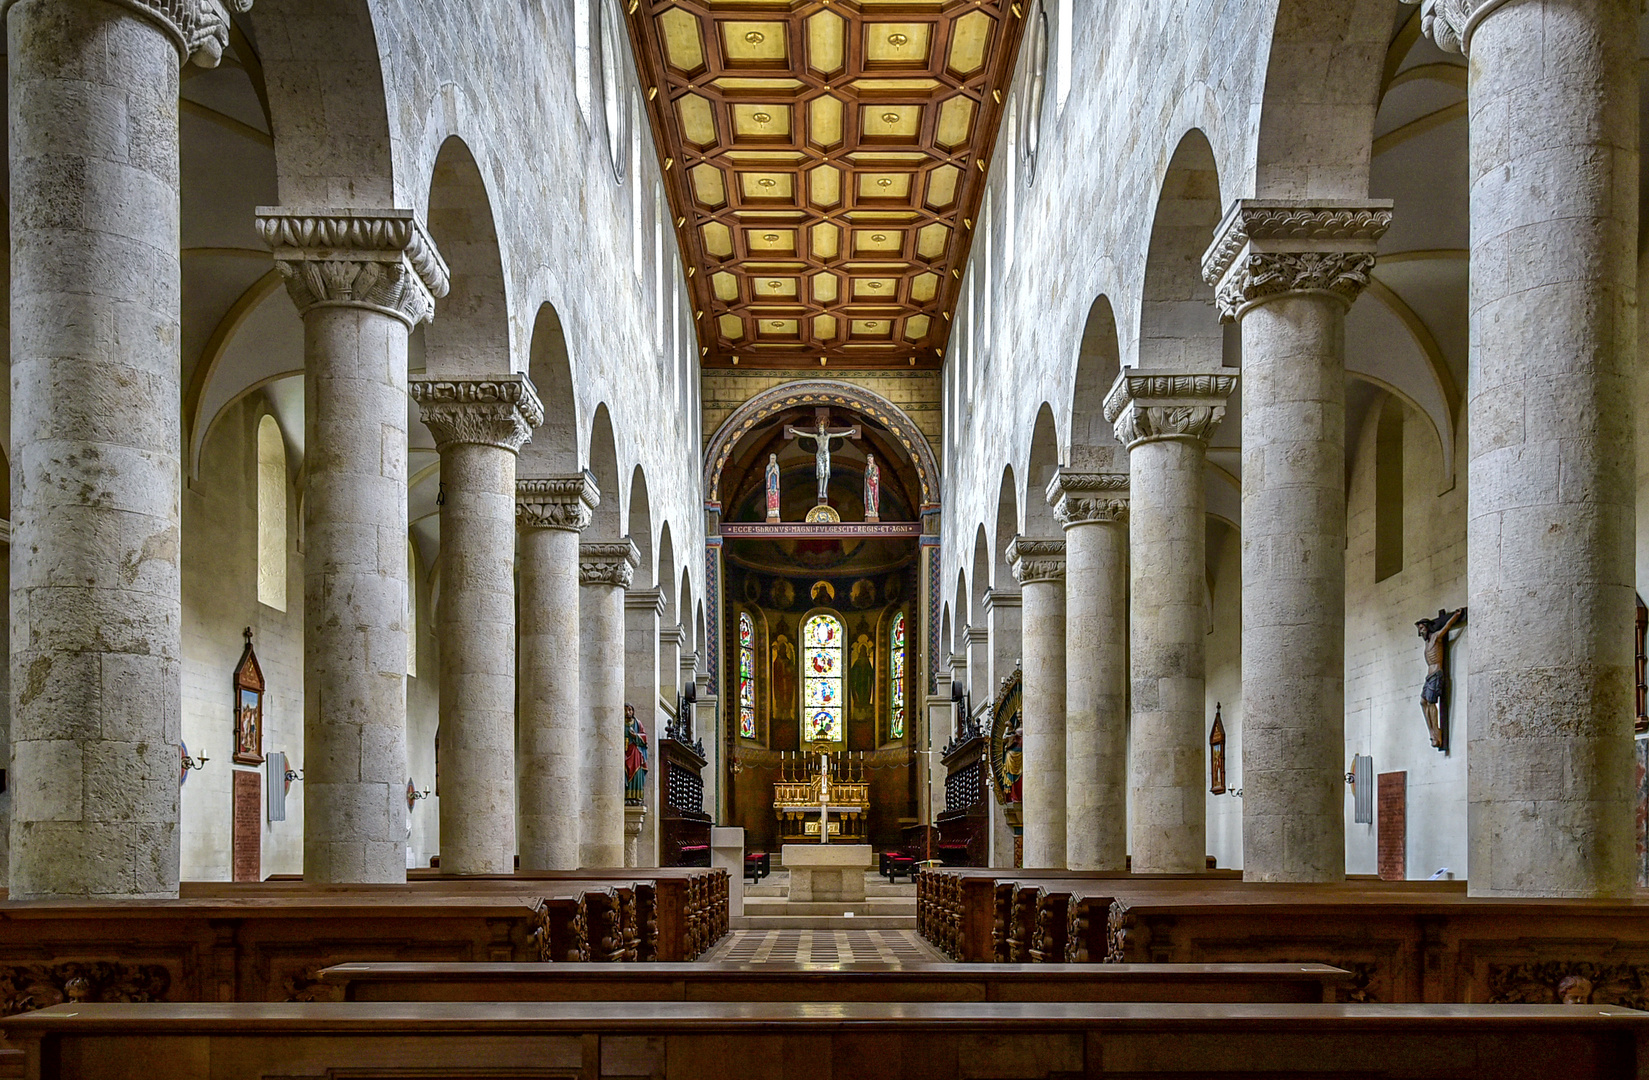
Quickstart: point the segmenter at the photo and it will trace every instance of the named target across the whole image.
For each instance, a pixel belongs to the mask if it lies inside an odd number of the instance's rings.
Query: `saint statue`
[[[828,505],[828,488],[831,470],[831,441],[839,439],[859,438],[860,430],[857,426],[831,430],[828,426],[828,410],[821,409],[816,411],[816,430],[809,430],[788,425],[783,429],[786,438],[810,439],[815,442],[817,493],[817,505]]]
[[[633,705],[625,704],[625,800],[627,805],[639,806],[644,803],[646,778],[648,767],[648,737],[638,719]]]
[[[769,522],[778,522],[780,518],[780,471],[776,453],[770,453],[769,461],[766,467],[765,475],[766,485],[766,517]]]
[[[879,522],[879,509],[880,479],[879,470],[873,454],[868,454],[865,475],[865,521],[870,522]]]
[[[1004,742],[1003,765],[1003,784],[1007,791],[1010,803],[1017,804],[1022,802],[1023,759],[1023,740],[1022,725],[1016,725],[1008,734]]]
[[[1436,619],[1421,619],[1416,622],[1418,634],[1425,642],[1424,655],[1428,669],[1421,695],[1422,710],[1428,727],[1431,745],[1442,752],[1447,750],[1443,711],[1447,687],[1446,663],[1449,634],[1464,623],[1467,609],[1463,607],[1451,613],[1441,608]]]

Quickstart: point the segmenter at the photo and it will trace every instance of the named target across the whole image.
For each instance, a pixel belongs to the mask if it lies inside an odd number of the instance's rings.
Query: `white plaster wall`
[[[183,634],[182,732],[191,756],[211,759],[203,770],[191,772],[181,791],[181,880],[227,880],[231,877],[232,763],[234,719],[233,673],[244,648],[243,629],[252,627],[256,653],[266,681],[263,749],[286,752],[295,769],[303,766],[303,560],[298,547],[300,514],[297,489],[289,480],[287,491],[287,601],[284,613],[257,601],[257,424],[266,411],[259,394],[234,404],[204,443],[200,478],[188,484],[183,499],[183,547],[182,570]],[[261,797],[263,875],[302,872],[303,786],[295,783],[287,799],[287,820],[268,822],[266,791]],[[288,446],[288,476],[297,476],[297,464]]]
[[[1430,746],[1418,699],[1426,668],[1415,620],[1466,604],[1465,423],[1458,425],[1458,482],[1441,496],[1442,460],[1435,437],[1419,412],[1405,407],[1404,442],[1404,560],[1402,570],[1378,583],[1374,582],[1374,474],[1377,422],[1364,422],[1357,446],[1347,448],[1352,461],[1348,506],[1348,546],[1346,564],[1346,762],[1357,752],[1372,755],[1375,773],[1407,771],[1407,870],[1409,878],[1425,878],[1446,866],[1456,879],[1467,877],[1466,790],[1466,688],[1472,635],[1469,622],[1451,647],[1450,751],[1446,756]],[[1347,872],[1366,875],[1376,872],[1376,836],[1374,826],[1354,823],[1349,788],[1346,802]]]
[[[1226,795],[1206,795],[1207,853],[1215,857],[1218,868],[1242,868],[1242,801],[1232,793],[1242,787],[1241,597],[1241,538],[1235,529],[1218,522],[1209,524],[1212,629],[1207,640],[1206,725],[1211,731],[1215,707],[1219,705],[1226,734]],[[1205,760],[1205,776],[1211,776],[1209,760]]]

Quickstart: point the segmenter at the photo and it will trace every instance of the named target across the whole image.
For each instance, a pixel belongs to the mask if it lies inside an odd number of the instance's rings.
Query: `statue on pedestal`
[[[770,453],[769,461],[766,467],[765,475],[766,519],[770,522],[780,522],[780,471],[776,453]]]
[[[648,737],[638,719],[633,705],[625,704],[625,800],[627,805],[639,806],[644,804],[646,779],[648,768]]]
[[[867,464],[865,474],[865,521],[870,522],[879,522],[880,471],[873,454],[869,454],[867,458]]]

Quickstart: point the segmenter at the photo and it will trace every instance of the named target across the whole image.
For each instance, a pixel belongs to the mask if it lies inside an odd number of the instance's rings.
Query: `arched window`
[[[287,543],[286,456],[283,436],[273,416],[266,414],[259,420],[257,436],[258,474],[257,484],[258,566],[258,598],[260,603],[285,612],[287,604]]]
[[[752,617],[746,612],[740,612],[738,620],[739,647],[738,664],[739,735],[745,738],[755,738],[756,732],[755,710],[754,645],[754,627]]]
[[[803,742],[808,743],[819,741],[838,742],[842,740],[842,659],[844,632],[840,620],[831,613],[818,613],[809,618],[803,626],[804,668],[803,719]]]
[[[890,739],[901,740],[905,735],[906,717],[905,687],[906,679],[906,617],[901,611],[894,618],[890,632],[889,692],[890,710]]]

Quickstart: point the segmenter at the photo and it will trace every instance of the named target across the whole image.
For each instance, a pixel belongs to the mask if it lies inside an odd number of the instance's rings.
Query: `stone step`
[[[744,906],[745,916],[824,915],[842,915],[850,911],[857,916],[902,916],[914,918],[916,911],[915,900],[868,900],[864,902],[826,901],[807,902],[769,899],[747,899]]]
[[[839,915],[831,916],[817,915],[751,916],[747,915],[730,917],[730,928],[737,930],[802,929],[825,930],[849,929],[872,930],[914,930],[916,925],[915,916],[889,916],[875,915],[850,917]]]

